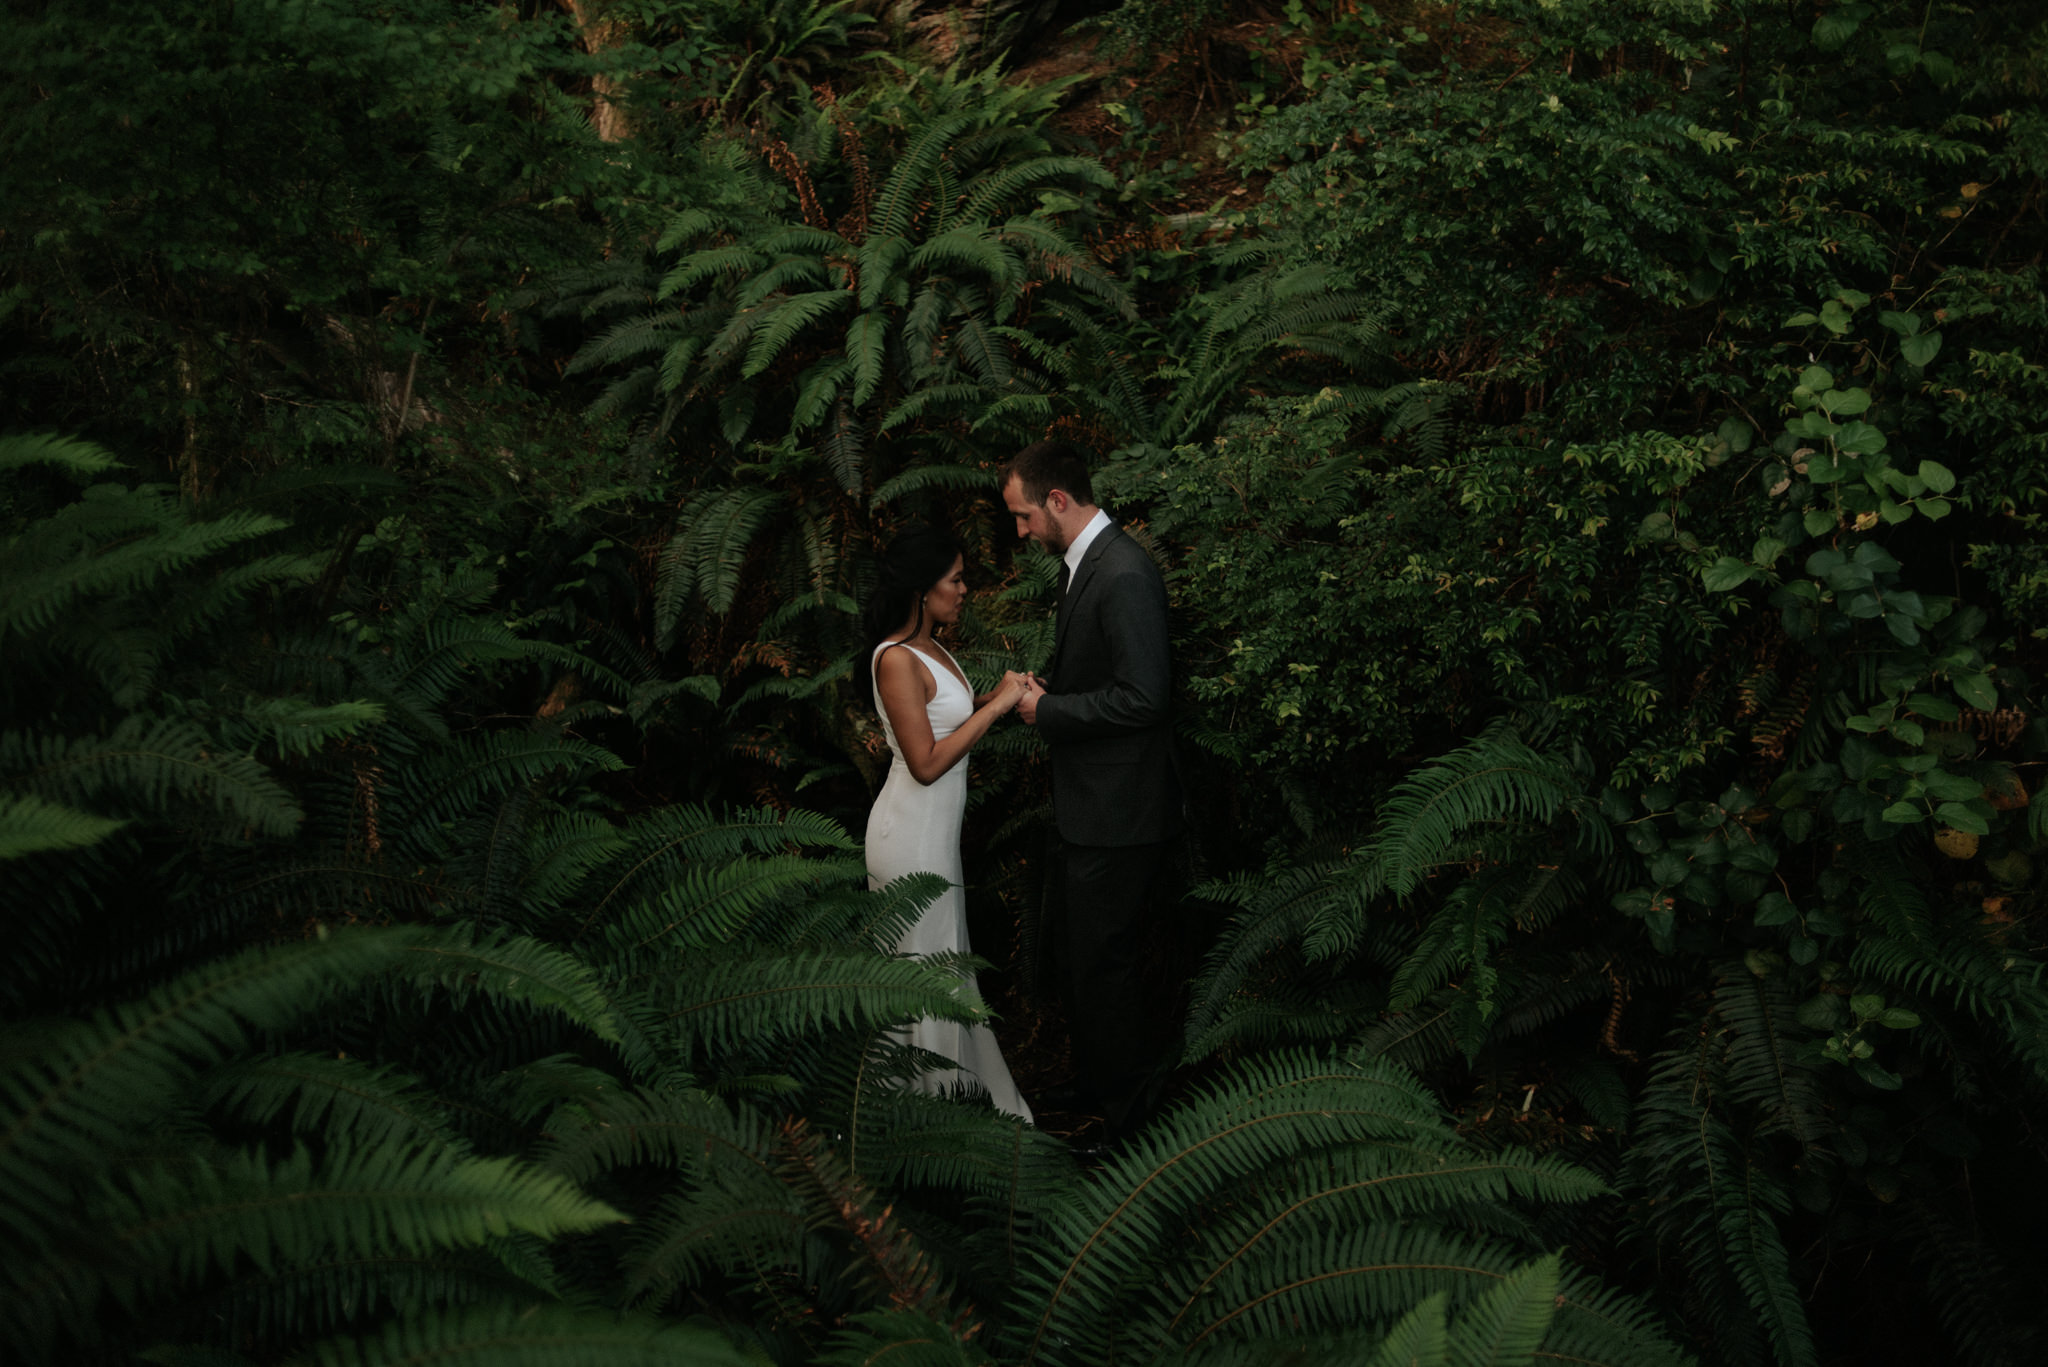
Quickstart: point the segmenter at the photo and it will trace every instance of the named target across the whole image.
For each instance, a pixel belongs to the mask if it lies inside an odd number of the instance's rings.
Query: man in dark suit
[[[1086,457],[1072,444],[1048,440],[1024,448],[1006,469],[1002,495],[1020,533],[1063,561],[1052,661],[1043,680],[1028,689],[1017,710],[1047,741],[1053,773],[1055,822],[1063,846],[1064,942],[1079,1091],[1106,1116],[1106,1141],[1119,1142],[1144,1119],[1158,1031],[1143,999],[1139,959],[1145,944],[1147,901],[1181,826],[1182,797],[1172,753],[1171,676],[1167,594],[1151,557],[1096,505]]]

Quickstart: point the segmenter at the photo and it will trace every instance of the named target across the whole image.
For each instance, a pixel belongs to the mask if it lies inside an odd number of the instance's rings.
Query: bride
[[[895,946],[898,952],[920,955],[968,951],[960,833],[966,800],[966,754],[1024,694],[1027,676],[1010,671],[990,694],[975,695],[959,665],[934,638],[935,627],[957,622],[966,594],[961,546],[944,532],[918,527],[900,536],[881,557],[879,580],[865,612],[872,694],[893,756],[886,781],[871,811],[866,838],[867,866],[871,888],[919,871],[943,874],[952,884]],[[998,1110],[1032,1120],[988,1027],[924,1019],[909,1027],[908,1043],[953,1060],[957,1067],[926,1072],[915,1086],[937,1093],[970,1082],[986,1090]]]

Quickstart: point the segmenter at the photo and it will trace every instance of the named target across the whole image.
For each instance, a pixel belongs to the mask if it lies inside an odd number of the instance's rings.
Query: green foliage
[[[1711,983],[1707,1005],[1661,993],[1669,1040],[1635,1092],[1621,1184],[1645,1203],[1644,1236],[1689,1269],[1678,1305],[1725,1360],[1819,1361],[1796,1247],[1846,1226],[1902,1260],[1921,1256],[1913,1221],[1887,1216],[1887,1206],[1946,1208],[1954,1152],[1905,1154],[1919,1114],[1976,1111],[1989,1088],[2012,1101],[2010,1069],[2039,1078],[2040,957],[2031,938],[1985,921],[1966,883],[1947,889],[1930,862],[2034,847],[2012,810],[2018,772],[1984,739],[1953,727],[1966,709],[2001,706],[1996,680],[2011,678],[1981,610],[1919,586],[1884,544],[1894,527],[1941,520],[1956,478],[1931,459],[1900,470],[1881,420],[1900,411],[1886,389],[1837,389],[1826,364],[1794,373],[1785,434],[1743,474],[1752,516],[1765,521],[1748,556],[1731,556],[1685,529],[1697,485],[1718,479],[1716,456],[1750,445],[1747,432],[1722,432],[1693,461],[1637,465],[1661,497],[1630,539],[1637,555],[1670,557],[1726,604],[1710,613],[1766,645],[1731,696],[1724,736],[1746,723],[1771,762],[1760,774],[1711,746],[1649,785],[1626,759],[1594,781],[1600,737],[1555,699],[1521,704],[1523,732],[1553,736],[1546,756],[1502,723],[1410,772],[1377,803],[1377,829],[1340,860],[1270,880],[1232,880],[1207,891],[1241,908],[1195,992],[1190,1038],[1204,1050],[1280,1038],[1325,1038],[1309,1013],[1259,1012],[1236,999],[1291,973],[1384,977],[1386,1021],[1349,1027],[1363,1048],[1426,1063],[1460,1053],[1481,1073],[1529,1066],[1527,1036],[1561,1014],[1613,1001],[1603,1042],[1614,1053],[1630,978]],[[1993,1358],[2023,1354],[2028,1330],[1985,1286],[1944,1288],[1940,1311],[1952,1334]],[[1563,964],[1602,960],[1613,992],[1558,993]],[[1802,699],[1796,748],[1782,717],[1760,707],[1792,678]],[[1863,300],[1849,296],[1834,311],[1847,347]],[[1660,971],[1626,965],[1646,949],[1666,962]],[[2001,1255],[1980,1244],[1968,1258],[1996,1270]],[[1697,692],[1688,725],[1711,724]]]
[[[1777,7],[1506,0],[1448,7],[1123,5],[1103,25],[1133,67],[1031,85],[983,63],[1024,9],[648,0],[601,6],[65,3],[25,10],[0,69],[16,117],[0,137],[0,577],[0,894],[15,934],[0,985],[0,1335],[23,1361],[465,1360],[1667,1362],[1681,1340],[1710,1362],[2039,1358],[2033,1187],[2048,1018],[2041,971],[2038,644],[2048,632],[2043,544],[2042,17],[2016,0]],[[888,958],[936,880],[866,891],[848,827],[789,798],[856,812],[876,756],[846,687],[869,547],[911,516],[953,522],[986,580],[958,634],[976,678],[1045,656],[1050,565],[1005,557],[989,471],[1021,441],[1055,432],[1094,443],[1108,500],[1170,572],[1205,905],[1228,919],[1193,988],[1175,1104],[1100,1170],[975,1101],[904,1090],[921,1063],[892,1033],[908,1017],[987,1018],[953,962]],[[1033,736],[1012,729],[979,749],[977,891],[1030,883],[1043,798]],[[935,67],[901,55],[941,17],[968,58]]]

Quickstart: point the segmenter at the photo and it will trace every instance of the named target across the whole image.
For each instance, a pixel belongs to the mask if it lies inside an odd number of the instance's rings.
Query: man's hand
[[[1046,695],[1046,690],[1035,675],[1029,677],[1022,697],[1016,705],[1017,714],[1028,725],[1036,725],[1036,712],[1038,700]]]

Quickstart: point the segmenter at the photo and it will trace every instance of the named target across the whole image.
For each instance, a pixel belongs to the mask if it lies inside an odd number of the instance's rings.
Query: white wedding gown
[[[884,708],[881,722],[893,756],[887,779],[871,811],[866,838],[866,858],[870,886],[876,888],[911,873],[936,872],[953,885],[930,906],[895,946],[898,953],[917,955],[968,951],[960,839],[967,792],[967,763],[964,758],[929,786],[916,781],[904,761]],[[991,1029],[923,1018],[903,1033],[908,1043],[954,1060],[958,1068],[928,1071],[917,1080],[918,1089],[937,1094],[969,1083],[987,1091],[997,1109],[1031,1122],[1032,1114],[1013,1081]],[[949,656],[943,664],[915,648],[901,645],[922,660],[938,685],[926,709],[935,741],[949,735],[973,715],[974,697]],[[890,644],[884,643],[870,657],[871,674]]]

